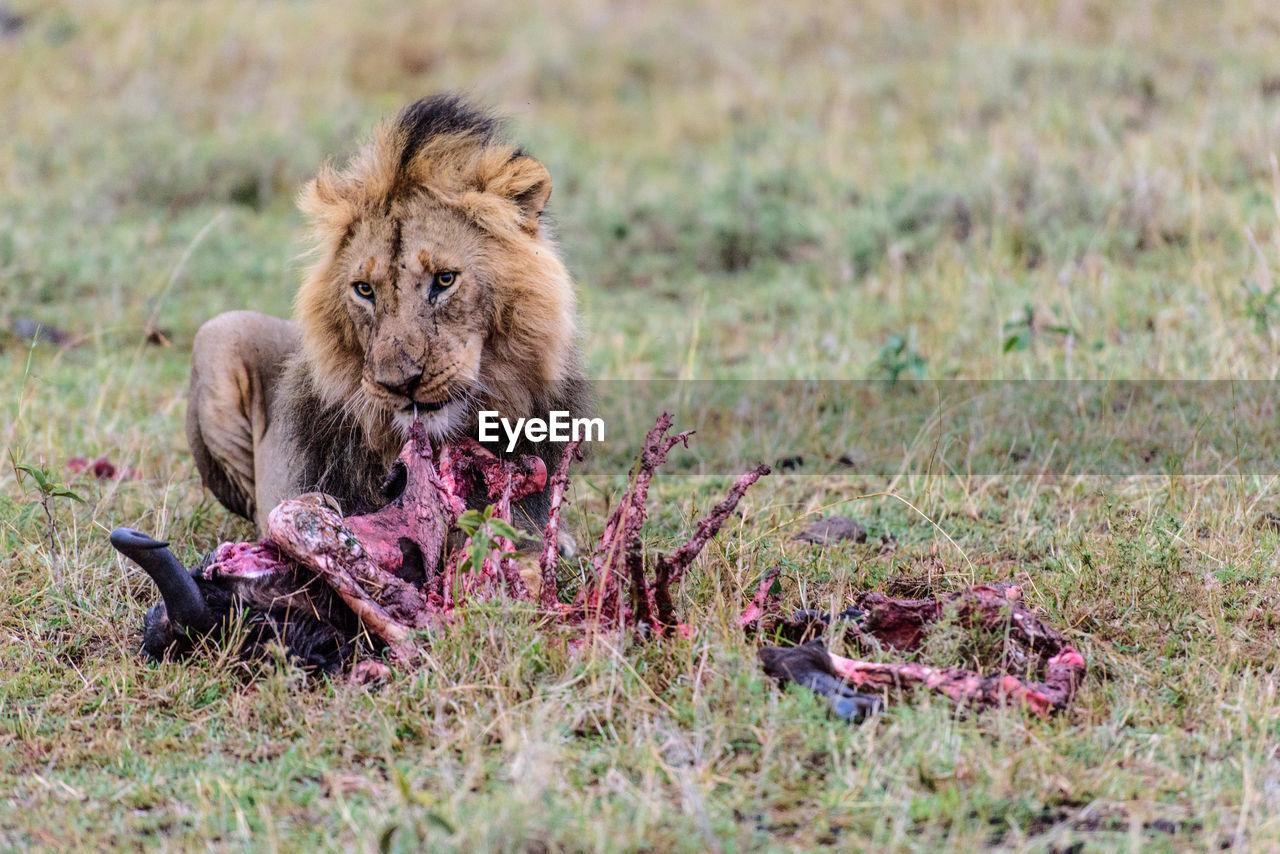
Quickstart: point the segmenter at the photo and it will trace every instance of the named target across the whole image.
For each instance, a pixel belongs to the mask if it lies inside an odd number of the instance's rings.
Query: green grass
[[[432,644],[433,665],[376,691],[212,656],[180,666],[141,662],[136,631],[155,594],[144,575],[112,555],[105,532],[125,523],[173,540],[187,559],[252,532],[203,493],[181,434],[189,347],[198,324],[224,309],[288,313],[304,247],[292,196],[325,157],[344,155],[375,120],[424,93],[460,87],[513,116],[517,135],[553,172],[556,227],[581,288],[590,374],[601,379],[1274,379],[1280,353],[1280,99],[1273,54],[1280,13],[1269,5],[1048,3],[684,4],[414,4],[18,2],[25,26],[0,42],[0,320],[32,318],[68,332],[68,346],[0,342],[0,847],[23,848],[602,850],[1006,850],[1255,849],[1280,847],[1279,534],[1253,522],[1280,507],[1272,472],[1192,477],[1174,466],[1141,476],[919,474],[930,437],[906,445],[899,474],[832,469],[762,480],[686,581],[678,605],[696,640],[636,646],[619,637],[575,657],[522,610],[478,610]],[[1091,671],[1072,711],[1045,722],[1011,711],[968,717],[925,697],[856,729],[828,720],[814,698],[769,685],[732,621],[762,570],[788,560],[787,603],[827,606],[904,577],[951,589],[978,580],[1009,579],[1087,655]],[[653,497],[652,544],[663,548],[719,497],[723,476],[660,478]],[[806,514],[839,509],[867,525],[871,544],[820,549],[791,541]],[[602,474],[576,482],[571,517],[581,542],[599,527],[618,482]],[[85,500],[51,499],[52,526],[10,461],[46,468]],[[116,484],[68,473],[68,459],[104,455],[142,475]],[[802,437],[834,453],[851,435],[837,412]],[[964,639],[942,639],[929,649],[943,663],[968,664]],[[1236,434],[1270,436],[1275,419],[1261,406]],[[724,454],[733,431],[708,431],[693,453]],[[767,412],[784,436],[795,424],[783,407]],[[145,343],[149,323],[166,331],[171,348]]]

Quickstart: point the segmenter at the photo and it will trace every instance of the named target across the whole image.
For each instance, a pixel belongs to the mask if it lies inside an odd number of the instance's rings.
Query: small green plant
[[[53,501],[60,499],[66,499],[84,504],[86,500],[53,477],[44,464],[36,465],[19,462],[14,452],[10,451],[10,462],[19,483],[25,486],[25,482],[28,477],[34,482],[38,497],[27,505],[24,515],[34,511],[36,507],[42,508],[46,518],[50,552],[50,557],[54,556],[56,549],[56,523],[50,506]]]
[[[470,539],[466,549],[466,555],[458,565],[459,572],[476,572],[482,565],[484,559],[494,547],[495,540],[501,536],[513,541],[519,536],[516,530],[509,522],[494,516],[494,508],[491,504],[483,512],[473,509],[464,512],[458,519],[458,527],[466,533]]]
[[[926,359],[917,349],[917,329],[913,324],[904,335],[894,334],[890,335],[886,344],[881,347],[873,367],[873,374],[877,378],[886,380],[890,384],[895,384],[905,375],[915,379],[923,378]]]
[[[1062,325],[1037,325],[1034,308],[1028,302],[1020,315],[1005,323],[1002,328],[1006,336],[1003,342],[1002,353],[1028,350],[1037,335],[1047,333],[1065,337],[1070,336],[1074,333],[1070,326]]]
[[[1245,316],[1253,320],[1258,335],[1266,335],[1273,322],[1280,314],[1280,288],[1272,288],[1264,291],[1261,286],[1253,281],[1247,281],[1243,283],[1246,293]]]

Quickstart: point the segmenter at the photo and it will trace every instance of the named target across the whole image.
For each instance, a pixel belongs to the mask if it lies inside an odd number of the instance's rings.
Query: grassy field
[[[252,532],[203,493],[181,433],[190,342],[201,321],[230,308],[288,314],[304,247],[293,195],[326,157],[345,155],[376,120],[423,94],[456,87],[512,116],[515,133],[555,176],[552,204],[565,253],[580,284],[590,375],[602,379],[1275,379],[1280,359],[1280,73],[1275,62],[1280,10],[1273,2],[907,2],[744,4],[731,1],[368,4],[13,0],[0,48],[0,370],[0,848],[726,851],[840,848],[856,850],[1280,850],[1280,526],[1255,524],[1280,509],[1279,472],[995,476],[825,469],[762,480],[683,586],[680,612],[700,629],[695,640],[638,646],[619,636],[571,659],[518,608],[476,611],[433,647],[434,665],[377,690],[224,659],[156,666],[138,659],[138,627],[155,594],[145,575],[115,558],[105,533],[125,523],[173,540],[187,559]],[[774,688],[732,622],[762,570],[783,560],[787,603],[827,606],[897,579],[923,580],[942,592],[979,580],[1009,580],[1086,655],[1091,671],[1072,711],[1046,722],[1013,710],[970,717],[925,697],[856,728],[829,719],[813,696]],[[650,537],[662,549],[718,497],[726,478],[679,476],[658,483]],[[870,544],[821,549],[792,541],[806,514],[853,514],[871,531]],[[571,522],[582,540],[598,527],[618,482],[603,475],[576,482]],[[141,476],[115,483],[68,472],[70,458],[105,456]],[[42,496],[18,465],[41,468],[85,500]],[[943,638],[927,651],[939,663],[972,664],[964,639]],[[29,319],[59,328],[65,341],[30,345],[21,331]],[[1263,406],[1243,434],[1276,430],[1275,415]],[[839,418],[812,427],[843,453]],[[146,343],[154,327],[172,346]]]

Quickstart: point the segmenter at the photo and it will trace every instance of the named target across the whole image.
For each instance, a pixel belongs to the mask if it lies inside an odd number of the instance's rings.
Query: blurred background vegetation
[[[1265,268],[1277,248],[1274,157],[1280,132],[1275,10],[1268,3],[903,3],[750,5],[710,2],[677,7],[623,2],[404,4],[98,2],[11,4],[0,48],[0,102],[7,125],[0,139],[0,273],[5,284],[3,309],[93,337],[126,334],[152,316],[183,340],[211,313],[239,306],[286,314],[302,247],[293,195],[324,158],[345,156],[375,121],[425,93],[457,88],[513,117],[516,133],[555,175],[554,207],[566,252],[583,288],[591,365],[597,375],[620,377],[692,370],[696,375],[863,377],[887,370],[876,358],[909,337],[929,376],[1272,376],[1275,306]],[[1021,323],[1030,329],[1010,354],[1006,329]]]

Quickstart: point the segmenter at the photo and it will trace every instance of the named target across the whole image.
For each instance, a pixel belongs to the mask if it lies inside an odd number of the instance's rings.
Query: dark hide
[[[118,528],[111,533],[112,546],[143,568],[160,589],[163,601],[149,610],[144,619],[142,651],[153,660],[181,659],[205,642],[219,643],[230,634],[243,631],[239,653],[245,657],[258,656],[269,643],[279,643],[292,661],[311,672],[338,673],[355,653],[359,627],[354,615],[326,585],[289,567],[277,572],[244,574],[210,570],[215,552],[188,572],[163,543],[133,529]]]

